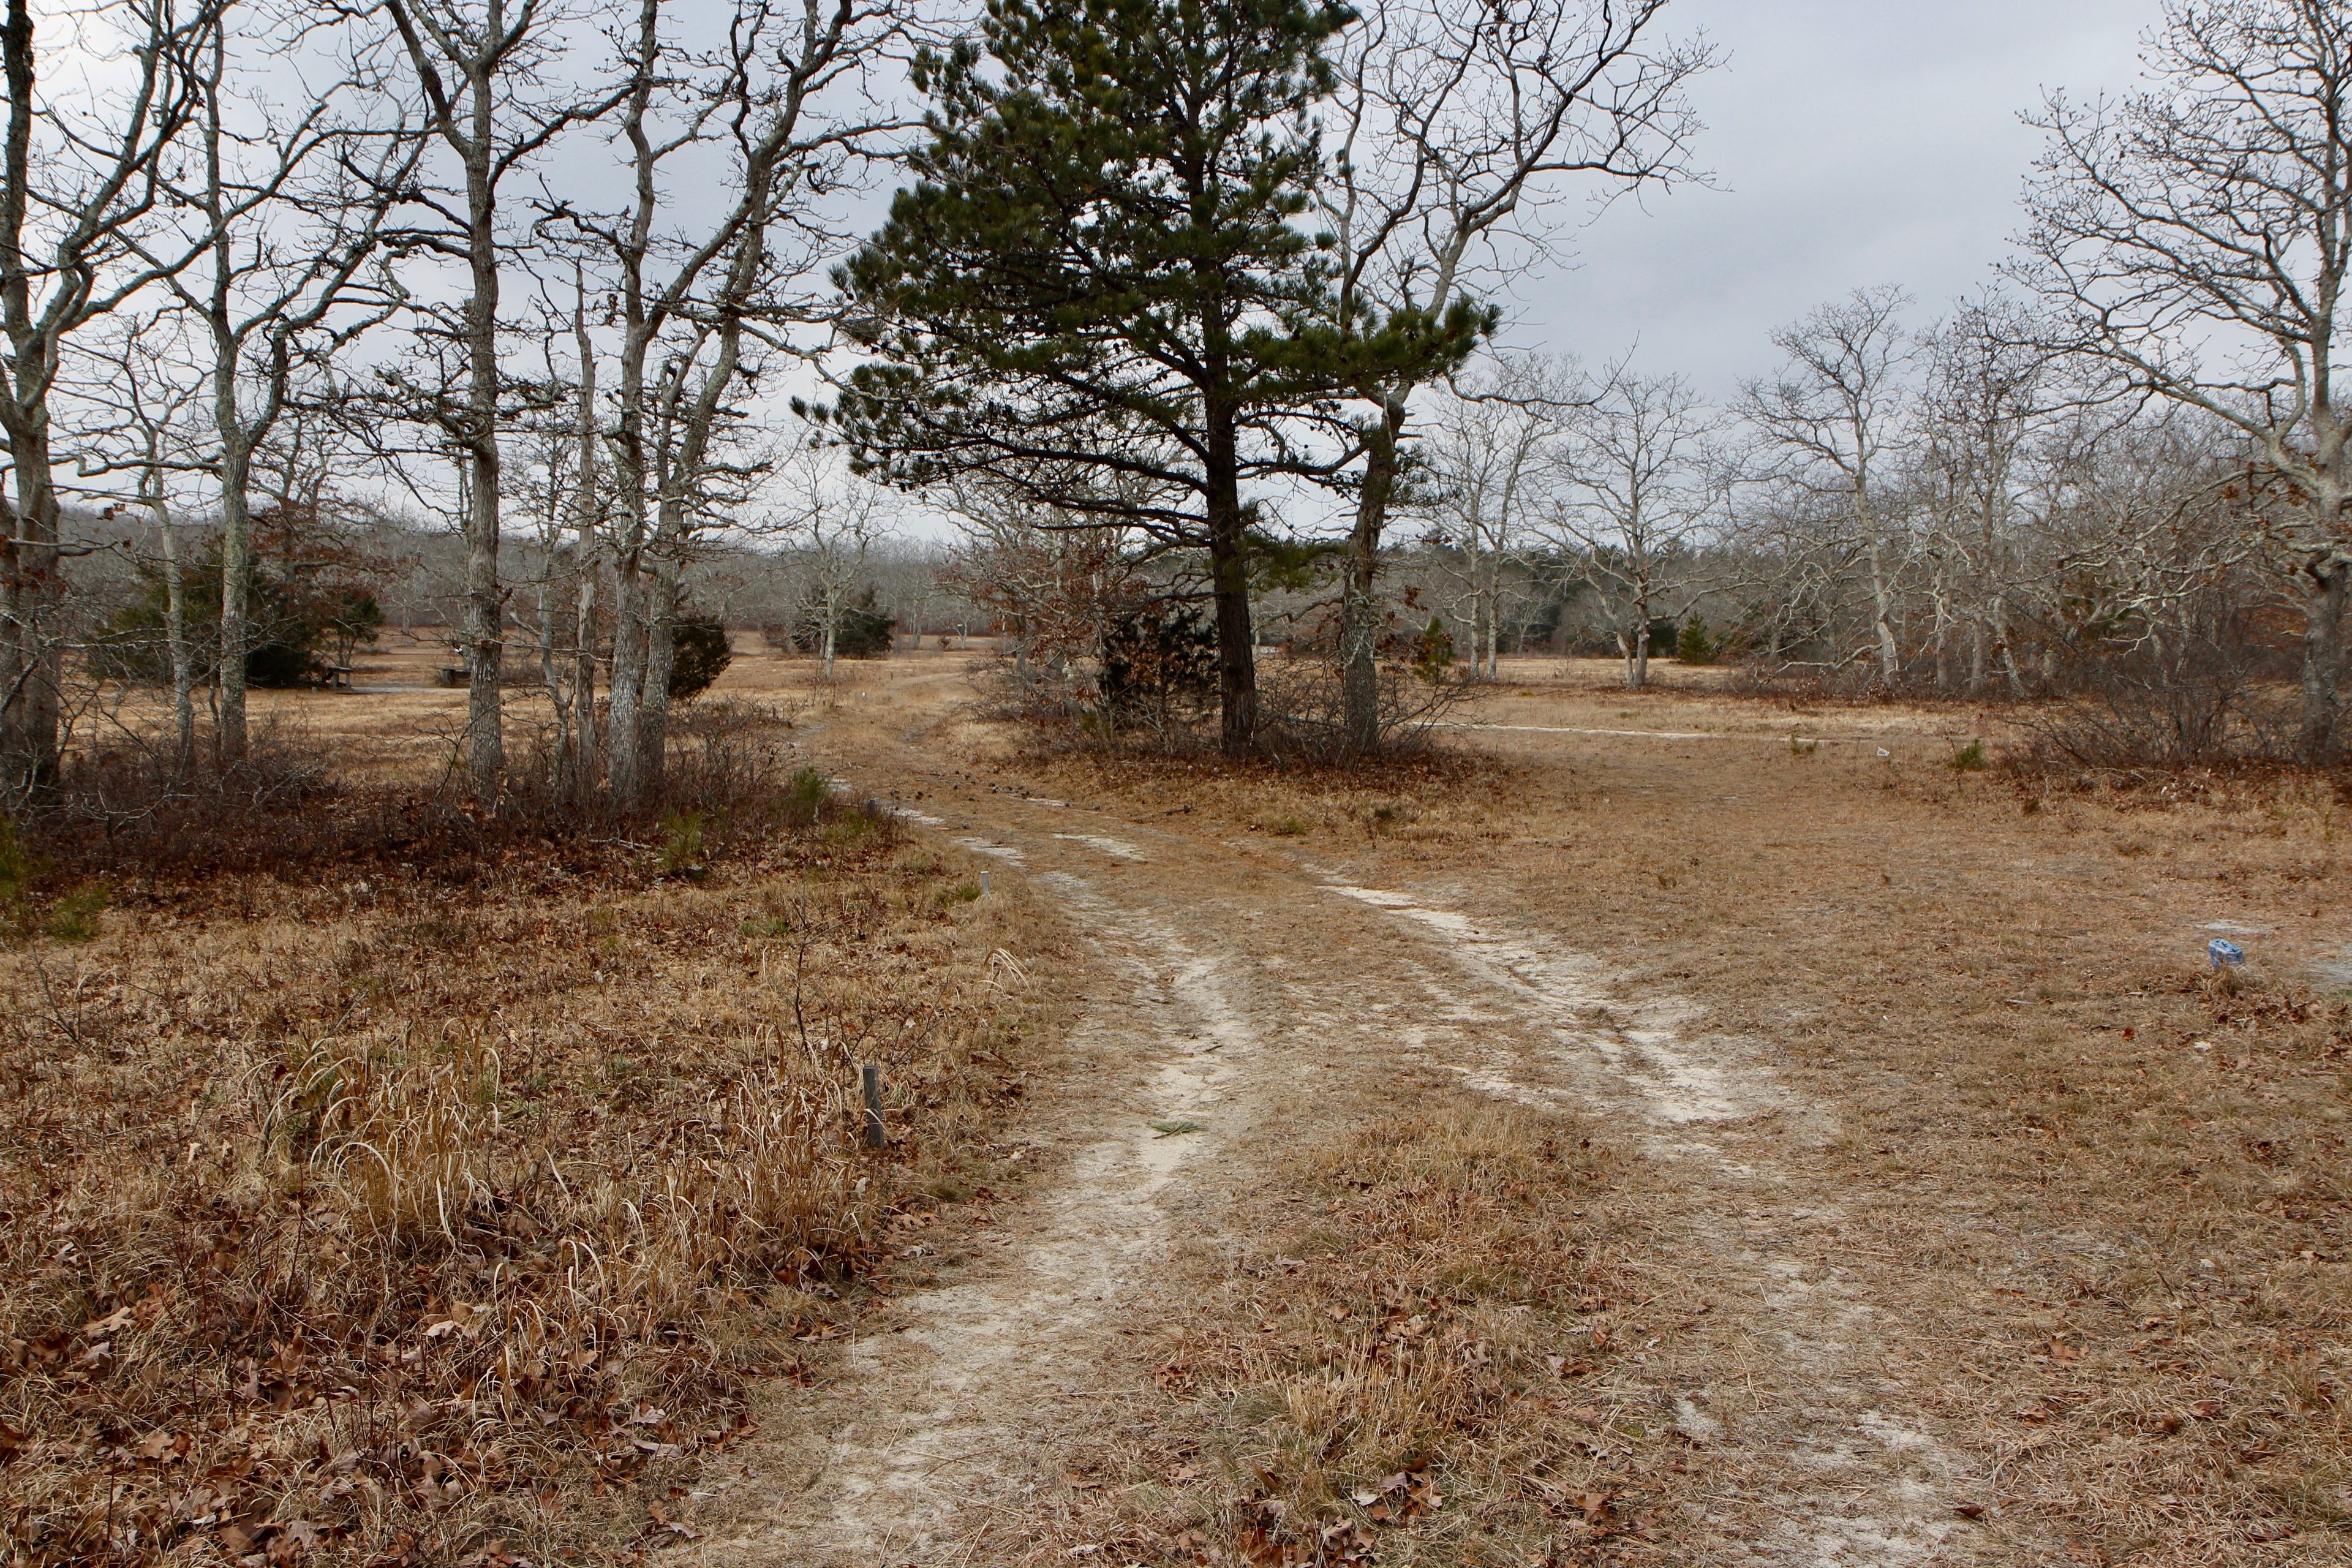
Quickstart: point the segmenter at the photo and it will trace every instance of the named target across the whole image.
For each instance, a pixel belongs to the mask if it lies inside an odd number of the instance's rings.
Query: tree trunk
[[[1998,662],[2003,671],[2009,693],[2012,700],[2021,700],[2025,695],[2025,682],[2016,661],[2008,620],[2005,595],[1995,594],[1991,608],[1991,628]]]
[[[1651,628],[1655,609],[1651,596],[1652,581],[1645,542],[1634,558],[1636,574],[1635,584],[1633,637],[1628,668],[1628,689],[1638,691],[1646,689],[1651,647]]]
[[[596,551],[598,449],[595,355],[586,323],[584,280],[575,272],[574,332],[581,365],[577,423],[577,487],[575,501],[577,593],[574,612],[575,655],[572,683],[576,732],[572,788],[574,804],[586,804],[599,781],[596,706],[595,615],[598,566]]]
[[[1255,671],[1254,628],[1249,594],[1245,519],[1240,499],[1236,435],[1231,415],[1217,410],[1206,420],[1205,507],[1219,660],[1222,752],[1230,758],[1252,753],[1257,742],[1258,699]]]
[[[1873,598],[1874,626],[1881,680],[1886,689],[1894,689],[1900,682],[1901,668],[1899,649],[1892,627],[1892,589],[1883,567],[1883,554],[1881,543],[1874,537],[1868,548],[1868,561]]]
[[[221,617],[217,678],[221,700],[214,745],[223,763],[239,761],[247,754],[249,742],[247,717],[247,660],[251,645],[249,599],[251,560],[249,500],[251,447],[242,437],[242,422],[231,400],[225,413],[216,409],[216,426],[223,441],[221,458]],[[233,374],[223,371],[215,393],[216,401],[235,398]]]
[[[496,802],[503,769],[501,688],[504,602],[499,575],[501,460],[499,446],[498,315],[500,284],[492,165],[493,94],[488,75],[478,75],[471,86],[472,129],[466,170],[471,293],[465,316],[469,377],[465,433],[472,473],[470,504],[465,524],[467,549],[466,634],[470,649],[467,731],[467,772],[475,801],[485,807]]]
[[[584,530],[578,560],[578,584],[574,614],[575,654],[572,680],[577,728],[572,796],[575,805],[587,803],[596,787],[600,768],[596,701],[596,595],[599,574],[589,531]]]
[[[615,588],[614,635],[609,689],[605,758],[610,796],[614,805],[625,811],[635,807],[640,794],[639,708],[644,687],[646,639],[644,608],[646,590],[637,551],[617,552],[614,563]]]
[[[160,475],[151,475],[149,483],[159,488],[149,496],[149,504],[157,530],[166,574],[165,637],[172,683],[174,731],[173,773],[184,776],[194,760],[194,662],[186,634],[186,595],[174,528],[160,489]]]
[[[1254,654],[1254,628],[1247,583],[1246,552],[1236,506],[1229,521],[1212,523],[1210,555],[1219,658],[1222,752],[1230,758],[1247,755],[1255,748],[1258,713]]]
[[[2331,552],[2306,563],[2304,570],[2306,626],[2303,641],[2302,697],[2299,755],[2306,766],[2331,766],[2341,752],[2340,711],[2347,585],[2352,587],[2352,558]]]
[[[0,32],[9,106],[4,169],[0,169],[0,310],[4,308],[10,349],[4,421],[15,489],[5,540],[0,540],[0,763],[7,793],[16,798],[44,790],[54,781],[58,763],[58,660],[43,632],[57,595],[59,508],[51,472],[48,423],[48,353],[33,312],[33,268],[25,254],[26,229],[31,219],[31,130],[42,108],[36,100],[35,35],[29,0],[8,0],[5,26]]]
[[[834,678],[836,651],[836,636],[838,622],[837,591],[829,578],[824,586],[822,597],[824,620],[820,636],[821,678],[829,684]]]
[[[1955,688],[1951,642],[1952,617],[1948,580],[1940,567],[1934,576],[1932,591],[1934,606],[1933,648],[1937,687],[1939,693],[1949,695]]]
[[[10,419],[9,454],[16,485],[9,540],[0,542],[0,762],[5,762],[7,792],[16,797],[45,791],[54,783],[59,761],[59,658],[47,630],[58,597],[58,498],[51,479],[46,408],[30,420]]]
[[[1491,679],[1495,674],[1496,588],[1490,576],[1491,557],[1482,553],[1477,558],[1475,569],[1474,628],[1474,672],[1480,680]]]
[[[1379,708],[1377,574],[1386,514],[1397,480],[1397,433],[1405,419],[1402,406],[1391,404],[1379,422],[1367,430],[1367,461],[1363,486],[1350,534],[1342,592],[1340,627],[1343,727],[1346,746],[1352,754],[1368,757],[1377,752],[1381,741]]]
[[[670,679],[675,659],[674,628],[682,565],[674,556],[666,555],[657,560],[651,588],[645,668],[635,740],[639,798],[658,799],[664,783]]]
[[[564,798],[569,793],[575,766],[575,706],[563,672],[558,669],[555,649],[554,572],[557,552],[551,548],[534,587],[533,615],[540,675],[555,712],[555,748],[551,784],[554,798]]]

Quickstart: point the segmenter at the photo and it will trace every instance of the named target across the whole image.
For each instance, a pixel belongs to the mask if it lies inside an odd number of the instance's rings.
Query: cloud
[[[1693,97],[1708,127],[1697,151],[1721,186],[1618,204],[1578,237],[1576,265],[1530,274],[1512,289],[1510,342],[1609,359],[1635,346],[1644,369],[1686,373],[1713,396],[1728,396],[1740,377],[1770,368],[1769,330],[1855,287],[1898,282],[1920,299],[1923,318],[1986,283],[2017,224],[2016,194],[2042,139],[2016,118],[2052,87],[2093,93],[2131,82],[2139,36],[2159,18],[2158,0],[1973,0],[1960,6],[1914,0],[1688,0],[1666,13],[1678,28],[1702,27],[1728,51],[1728,67],[1696,83]]]

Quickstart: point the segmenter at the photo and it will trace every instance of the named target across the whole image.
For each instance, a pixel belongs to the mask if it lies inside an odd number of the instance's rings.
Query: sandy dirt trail
[[[1175,1247],[1234,1222],[1223,1199],[1279,1141],[1244,1137],[1262,1125],[1316,1125],[1325,1074],[1384,1075],[1404,1060],[1446,1071],[1475,1092],[1601,1117],[1666,1173],[1679,1200],[1656,1224],[1654,1270],[1707,1296],[1708,1331],[1651,1357],[1669,1421],[1721,1457],[1719,1489],[1675,1522],[1667,1560],[1887,1564],[1997,1560],[1952,1512],[1983,1468],[1879,1370],[1901,1329],[1867,1278],[1801,1260],[1791,1242],[1842,1223],[1837,1199],[1807,1177],[1804,1152],[1835,1132],[1833,1110],[1802,1101],[1737,1041],[1710,1035],[1700,1009],[1675,995],[1639,994],[1557,932],[1521,929],[1496,911],[1496,889],[1381,886],[1343,860],[1188,834],[1181,819],[1129,820],[1084,802],[1039,802],[968,781],[924,732],[955,684],[935,679],[925,713],[829,722],[811,744],[859,793],[898,801],[923,830],[992,858],[999,874],[1031,877],[1095,948],[1068,1090],[1021,1135],[1052,1145],[1060,1163],[1030,1199],[1006,1207],[933,1289],[902,1297],[819,1388],[777,1394],[747,1473],[703,1509],[701,1563],[867,1568],[1000,1562],[1101,1403],[1134,1393],[1121,1339],[1155,1321]]]

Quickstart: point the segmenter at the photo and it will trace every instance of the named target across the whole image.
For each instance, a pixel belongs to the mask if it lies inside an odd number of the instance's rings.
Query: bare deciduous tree
[[[1497,675],[1507,575],[1549,508],[1559,441],[1570,420],[1593,395],[1571,361],[1535,358],[1502,361],[1485,375],[1465,377],[1426,419],[1428,430],[1414,483],[1415,509],[1433,521],[1439,540],[1459,553],[1470,612],[1472,668],[1484,679]]]
[[[2335,0],[2171,0],[2141,56],[2147,87],[2111,102],[2052,96],[2033,121],[2050,138],[2026,196],[2030,224],[2012,275],[2039,296],[2060,325],[2053,346],[2105,361],[2147,392],[2206,414],[2242,433],[2277,478],[2273,511],[2300,587],[2304,621],[2301,750],[2307,762],[2330,762],[2344,748],[2340,708],[2347,590],[2352,590],[2352,417],[2335,380],[2347,277],[2352,277],[2352,14]]]
[[[1318,188],[1318,207],[1335,235],[1339,273],[1332,305],[1354,398],[1370,410],[1356,425],[1365,453],[1349,536],[1341,607],[1345,724],[1353,748],[1368,752],[1379,744],[1376,579],[1384,531],[1402,470],[1412,401],[1422,386],[1455,367],[1494,320],[1479,297],[1497,277],[1560,249],[1545,211],[1574,190],[1596,191],[1602,199],[1629,189],[1705,178],[1688,160],[1698,123],[1684,88],[1718,59],[1710,45],[1663,37],[1665,0],[1506,0],[1470,8],[1438,0],[1382,0],[1340,46],[1334,168]]]
[[[1767,474],[1834,508],[1867,567],[1874,645],[1881,684],[1892,688],[1902,682],[1903,657],[1895,620],[1903,542],[1882,491],[1902,436],[1903,382],[1914,348],[1899,317],[1913,301],[1898,287],[1860,289],[1771,335],[1787,362],[1775,377],[1745,384],[1738,412],[1762,439],[1768,457]]]
[[[1647,687],[1653,624],[1687,615],[1696,588],[1681,571],[1698,533],[1717,517],[1722,492],[1717,458],[1710,449],[1721,423],[1681,377],[1619,374],[1569,421],[1557,458],[1566,489],[1549,520],[1549,531],[1576,560],[1582,576],[1612,608],[1612,628],[1625,665],[1625,687],[1636,691]]]
[[[156,219],[171,152],[196,107],[199,58],[222,21],[222,8],[210,1],[131,0],[85,17],[84,47],[110,48],[117,57],[104,84],[76,94],[45,91],[30,0],[9,0],[0,31],[0,68],[9,100],[5,141],[0,142],[0,325],[8,347],[0,412],[12,481],[0,515],[0,762],[16,795],[46,788],[58,769],[61,692],[56,610],[61,597],[60,500],[52,472],[52,400],[70,339],[192,258],[184,250],[148,266],[138,261],[131,243]]]
[[[168,182],[176,223],[169,238],[196,257],[184,268],[164,268],[152,243],[141,248],[205,337],[221,532],[219,701],[215,743],[227,759],[246,751],[252,471],[256,458],[299,392],[298,376],[322,374],[337,354],[390,315],[394,290],[388,279],[373,277],[387,213],[406,195],[422,142],[411,133],[400,106],[373,89],[362,73],[306,94],[289,117],[261,98],[237,93],[236,81],[260,67],[215,28],[194,74],[197,104],[189,131],[194,163]]]
[[[865,574],[869,554],[891,533],[885,492],[877,485],[851,476],[836,450],[805,443],[793,454],[784,477],[783,511],[768,525],[805,570],[822,678],[829,682],[834,678],[840,628],[853,595]]]
[[[203,400],[204,376],[188,340],[187,320],[174,309],[150,314],[121,312],[112,321],[113,331],[77,345],[78,356],[89,365],[88,384],[75,389],[91,415],[81,422],[75,456],[79,478],[104,479],[128,471],[133,478],[131,505],[149,517],[164,584],[164,644],[171,689],[173,772],[184,777],[196,759],[194,694],[197,660],[189,628],[188,578],[179,545],[185,521],[173,510],[174,482],[206,464],[192,425]]]
[[[2009,303],[1994,300],[1967,303],[1923,344],[1927,371],[1922,398],[1918,481],[1933,524],[1936,671],[1938,689],[1954,689],[1950,645],[1956,627],[1966,631],[1968,668],[1964,689],[1982,696],[1996,668],[2010,696],[2026,691],[2011,639],[2012,602],[2027,567],[2021,535],[2037,437],[2051,437],[2050,423],[2063,405],[2051,355],[2034,344],[2029,322]]]
[[[465,456],[464,527],[467,546],[465,635],[468,674],[466,762],[477,800],[495,801],[503,767],[501,675],[506,590],[499,574],[501,520],[501,288],[513,245],[499,207],[501,188],[509,178],[566,130],[599,117],[620,101],[627,89],[584,90],[549,75],[559,36],[571,18],[561,7],[536,0],[382,0],[423,100],[425,127],[457,163],[456,189],[445,196],[419,188],[407,193],[436,213],[441,223],[404,236],[404,243],[442,255],[464,266],[468,289],[453,337],[463,364],[463,387],[453,395],[429,392],[430,411]]]
[[[631,804],[657,777],[662,752],[672,619],[691,534],[708,521],[713,489],[739,484],[756,462],[723,450],[740,417],[733,403],[763,353],[784,348],[780,332],[829,315],[803,283],[815,259],[845,241],[828,228],[824,200],[845,187],[905,129],[876,82],[910,35],[910,8],[896,0],[807,0],[796,15],[757,3],[738,7],[715,60],[694,62],[667,37],[658,0],[645,0],[627,47],[628,83],[617,121],[633,180],[629,203],[608,216],[569,206],[558,215],[593,246],[608,273],[620,322],[611,445],[620,504],[612,552],[615,626],[605,763],[614,799]],[[664,195],[666,166],[714,143],[725,148],[730,199],[714,217],[681,232],[677,195]]]

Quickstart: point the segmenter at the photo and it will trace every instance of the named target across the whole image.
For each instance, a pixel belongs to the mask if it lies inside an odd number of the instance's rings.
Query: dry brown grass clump
[[[1574,1562],[1609,1537],[1644,1531],[1659,1499],[1633,1475],[1656,1443],[1656,1413],[1613,1399],[1593,1375],[1630,1348],[1611,1337],[1617,1292],[1605,1232],[1612,1161],[1565,1120],[1434,1092],[1429,1110],[1375,1117],[1296,1159],[1295,1183],[1238,1195],[1235,1213],[1259,1216],[1242,1256],[1199,1262],[1216,1276],[1150,1349],[1159,1386],[1177,1406],[1150,1408],[1114,1459],[1075,1477],[1065,1529],[1109,1562],[1227,1565]]]
[[[45,940],[0,959],[10,1006],[0,1021],[0,1552],[10,1564],[313,1561],[399,1564],[620,1559],[661,1539],[689,1458],[744,1436],[747,1377],[804,1374],[791,1347],[842,1334],[854,1284],[887,1267],[880,1240],[896,1215],[1018,1176],[990,1134],[1050,1017],[1007,957],[1038,929],[1014,892],[980,903],[961,868],[904,845],[887,820],[818,802],[796,827],[740,837],[721,859],[679,818],[646,850],[502,847],[489,874],[459,889],[385,860],[174,889],[106,916],[98,940],[75,948]],[[858,1062],[883,1064],[893,1148],[877,1157],[856,1147]]]

